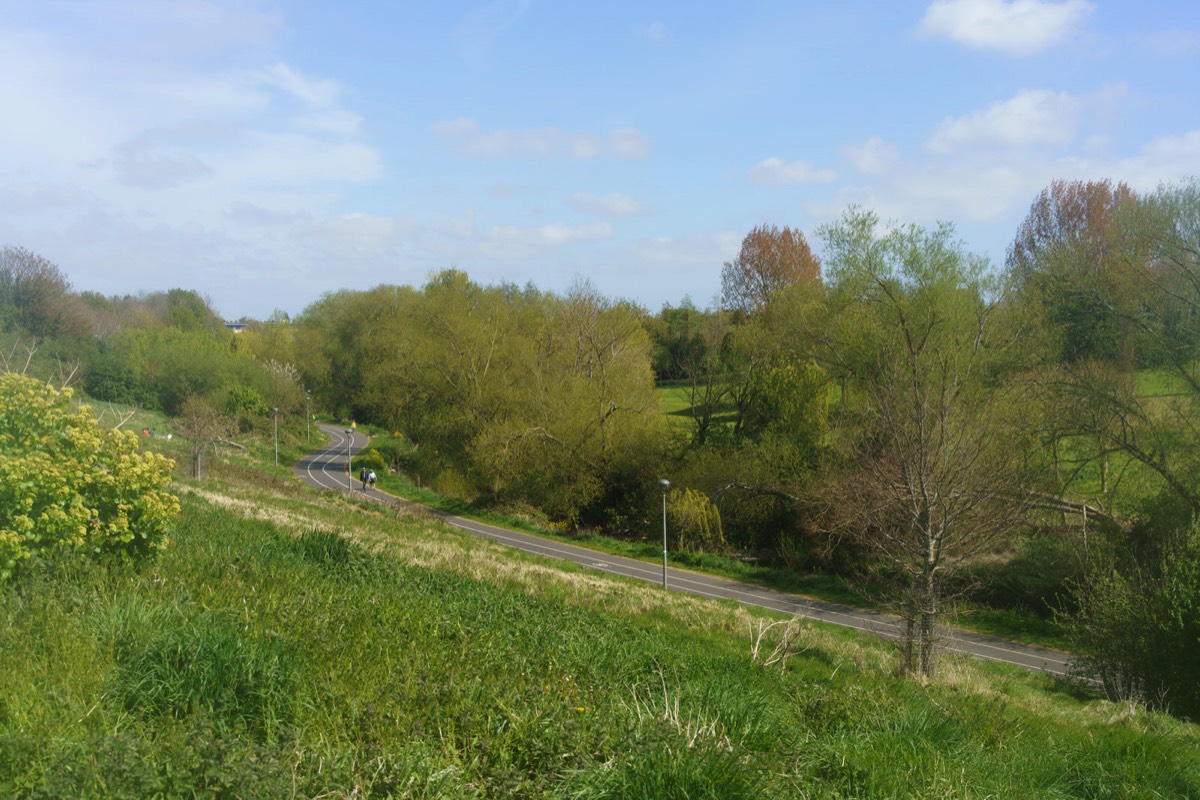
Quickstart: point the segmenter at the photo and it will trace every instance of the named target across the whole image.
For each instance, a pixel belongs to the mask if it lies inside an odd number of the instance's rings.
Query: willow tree
[[[841,221],[821,228],[827,259],[827,318],[813,327],[818,351],[832,369],[850,378],[835,421],[835,437],[846,444],[841,479],[831,483],[830,524],[851,535],[891,564],[900,576],[898,609],[905,620],[902,652],[905,670],[929,676],[935,671],[935,647],[945,591],[955,572],[1011,535],[1020,513],[1022,467],[1013,402],[1001,380],[1014,363],[1019,330],[1007,324],[1000,289],[989,281],[985,260],[966,253],[948,224],[929,231],[912,225],[881,231],[874,213],[850,208]]]
[[[587,285],[574,288],[565,298],[543,298],[544,317],[524,334],[534,350],[513,376],[504,413],[495,415],[469,448],[477,468],[489,475],[497,491],[526,498],[557,519],[567,521],[606,522],[640,509],[645,488],[652,485],[666,433],[649,359],[650,345],[639,308],[623,303],[607,301]]]

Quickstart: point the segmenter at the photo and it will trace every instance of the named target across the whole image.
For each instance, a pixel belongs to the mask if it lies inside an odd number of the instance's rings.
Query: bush
[[[1073,650],[1079,655],[1077,666],[1084,676],[1099,681],[1109,699],[1132,700],[1193,720],[1200,720],[1200,524],[1193,521],[1176,528],[1156,529],[1153,518],[1117,542],[1112,557],[1099,562],[1073,590],[1077,610],[1061,616]]]
[[[0,584],[10,578],[24,561],[35,556],[141,554],[156,550],[166,543],[165,533],[179,511],[178,499],[165,490],[174,464],[159,454],[137,452],[138,440],[133,432],[103,429],[87,406],[72,407],[70,389],[61,390],[16,373],[0,373]]]
[[[724,538],[719,510],[704,493],[689,488],[684,490],[672,489],[669,494],[667,511],[670,528],[674,533],[677,549],[687,551],[703,551],[718,552],[724,549]]]

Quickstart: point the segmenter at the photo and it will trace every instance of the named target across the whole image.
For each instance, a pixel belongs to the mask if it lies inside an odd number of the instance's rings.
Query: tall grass
[[[899,679],[887,644],[850,632],[807,623],[784,668],[751,658],[754,613],[727,604],[686,597],[517,554],[426,521],[328,495],[315,499],[284,480],[190,493],[173,547],[154,562],[40,575],[5,591],[0,618],[0,797],[945,797],[1186,797],[1200,794],[1200,737],[1193,725],[1075,695],[1034,674],[966,662],[953,664],[944,683],[923,686]]]

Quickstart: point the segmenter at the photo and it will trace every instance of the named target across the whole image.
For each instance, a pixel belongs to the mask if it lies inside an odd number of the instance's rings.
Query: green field
[[[782,625],[764,633],[755,658],[752,632],[777,618],[514,553],[428,520],[302,488],[290,477],[259,478],[239,466],[215,471],[213,482],[185,487],[184,510],[171,548],[153,563],[44,572],[4,590],[0,621],[0,794],[7,797],[959,797],[1194,797],[1200,794],[1200,732],[1194,725],[1099,700],[1039,675],[974,661],[947,660],[940,681],[925,685],[899,678],[891,645],[870,637],[805,621],[783,660],[768,664]]]

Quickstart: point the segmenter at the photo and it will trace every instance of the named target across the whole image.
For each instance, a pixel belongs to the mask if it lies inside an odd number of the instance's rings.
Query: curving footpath
[[[667,571],[667,584],[670,589],[712,598],[726,599],[868,632],[892,639],[899,638],[901,623],[898,617],[786,593],[732,580],[669,567]],[[664,575],[661,566],[538,537],[466,519],[420,506],[446,523],[508,546],[549,557],[565,559],[588,568],[660,584]],[[946,628],[943,632],[943,645],[950,650],[1058,676],[1068,675],[1071,655],[1063,652],[968,631]],[[356,478],[347,474],[346,465],[351,455],[367,446],[368,436],[327,425],[318,425],[331,438],[327,444],[311,452],[294,467],[294,473],[305,483],[316,488],[346,491],[355,489]],[[417,505],[372,488],[361,496],[387,503]]]

